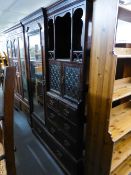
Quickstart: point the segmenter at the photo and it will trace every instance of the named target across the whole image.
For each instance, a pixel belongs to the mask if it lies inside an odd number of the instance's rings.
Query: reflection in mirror
[[[82,50],[81,41],[82,41],[81,38],[82,34],[83,20],[82,22],[83,10],[80,8],[79,8],[76,10],[75,11],[73,15],[73,50],[76,51],[80,51]]]
[[[12,53],[13,57],[18,57],[18,53],[17,44],[17,40],[15,39],[12,43]]]
[[[30,65],[31,83],[31,90],[33,94],[32,100],[33,104],[33,111],[38,118],[43,121],[44,117],[44,109],[43,105],[44,95],[44,89],[42,81],[43,79],[42,62],[41,48],[40,43],[40,35],[39,33],[34,35],[29,36],[29,45],[30,61]]]
[[[54,32],[53,19],[50,19],[48,22],[48,49],[50,50],[54,50]]]
[[[27,78],[26,73],[25,61],[24,56],[24,42],[22,38],[19,38],[19,45],[20,57],[21,71],[22,80],[23,90],[23,94],[24,98],[28,99],[28,92],[27,84],[27,80],[26,76]]]
[[[12,58],[11,47],[11,41],[8,41],[7,43],[7,47],[8,57],[11,58]]]
[[[55,40],[56,58],[61,59],[70,59],[70,55],[71,43],[71,15],[69,12],[67,13],[62,17],[58,16],[55,21]]]

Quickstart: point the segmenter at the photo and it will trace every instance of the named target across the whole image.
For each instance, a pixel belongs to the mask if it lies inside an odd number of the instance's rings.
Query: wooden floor
[[[58,166],[54,160],[48,153],[41,144],[36,138],[33,134],[29,125],[27,121],[26,117],[22,112],[14,110],[14,132],[16,149],[17,149],[15,154],[16,162],[17,175],[64,175],[64,174],[60,168]],[[0,97],[2,92],[2,91],[0,88]],[[0,102],[1,104],[1,99]]]

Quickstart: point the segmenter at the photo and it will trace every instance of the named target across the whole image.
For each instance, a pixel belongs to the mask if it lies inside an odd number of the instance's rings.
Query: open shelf
[[[111,112],[110,123],[109,127],[109,131],[112,137],[112,139],[115,143],[117,141],[125,135],[131,131],[131,103],[130,101],[127,103],[125,103],[113,108],[112,108]]]
[[[114,146],[113,156],[112,159],[111,172],[112,172],[125,160],[131,155],[131,133],[128,134],[118,141]]]
[[[120,166],[113,171],[110,175],[130,175],[131,171],[131,155],[121,164],[120,165]]]
[[[131,95],[131,77],[127,77],[129,78],[124,78],[117,80],[115,80],[114,86],[113,99],[113,103],[115,101]]]
[[[127,58],[131,58],[131,54],[127,55],[117,55],[117,58],[119,59],[123,58],[121,59]]]
[[[116,54],[118,59],[121,58],[131,58],[131,48],[125,48],[119,47],[115,47],[114,50],[115,56]]]

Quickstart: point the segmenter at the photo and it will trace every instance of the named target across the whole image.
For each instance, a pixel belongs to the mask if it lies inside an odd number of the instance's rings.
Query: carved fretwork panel
[[[80,62],[82,62],[83,52],[81,51],[73,51],[73,61]]]
[[[50,59],[54,59],[54,51],[48,51],[48,58]]]
[[[50,64],[49,67],[49,85],[51,90],[57,91],[57,93],[61,93],[60,92],[61,87],[60,89],[60,83],[61,69],[60,65],[56,64]]]
[[[71,100],[78,102],[80,101],[81,95],[80,88],[81,90],[80,86],[80,82],[81,84],[80,79],[81,71],[80,67],[75,67],[67,66],[65,67],[64,68],[64,97],[65,97]]]

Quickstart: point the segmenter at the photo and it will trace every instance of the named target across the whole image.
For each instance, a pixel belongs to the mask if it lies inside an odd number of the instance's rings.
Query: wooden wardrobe
[[[28,88],[27,75],[27,70],[26,57],[25,44],[24,29],[23,27],[20,23],[12,27],[4,32],[6,37],[7,42],[6,47],[7,45],[7,52],[9,64],[11,66],[16,66],[16,73],[15,92],[15,107],[17,110],[21,110],[27,115],[29,122],[30,120],[29,115],[30,111],[29,102]]]
[[[90,48],[91,44],[92,8],[92,3],[84,0],[69,0],[65,1],[61,0],[46,8],[40,8],[20,21],[20,24],[6,31],[7,41],[7,48],[10,65],[16,65],[17,69],[16,82],[16,90],[15,94],[16,98],[16,106],[20,109],[25,112],[28,110],[28,118],[33,132],[57,162],[63,170],[65,174],[75,175],[84,174],[85,156],[85,137],[86,119],[87,111],[85,111],[86,101],[86,97],[88,89],[89,61]],[[23,56],[18,46],[20,46],[19,35],[23,37],[24,54]],[[28,89],[28,98],[25,100],[23,84],[27,81]],[[24,108],[22,104],[28,104],[28,108]],[[16,50],[15,42],[18,42]],[[25,68],[25,74],[23,74],[23,68]],[[19,52],[15,56],[14,55],[16,51]],[[25,57],[25,62],[20,62],[24,59]]]

